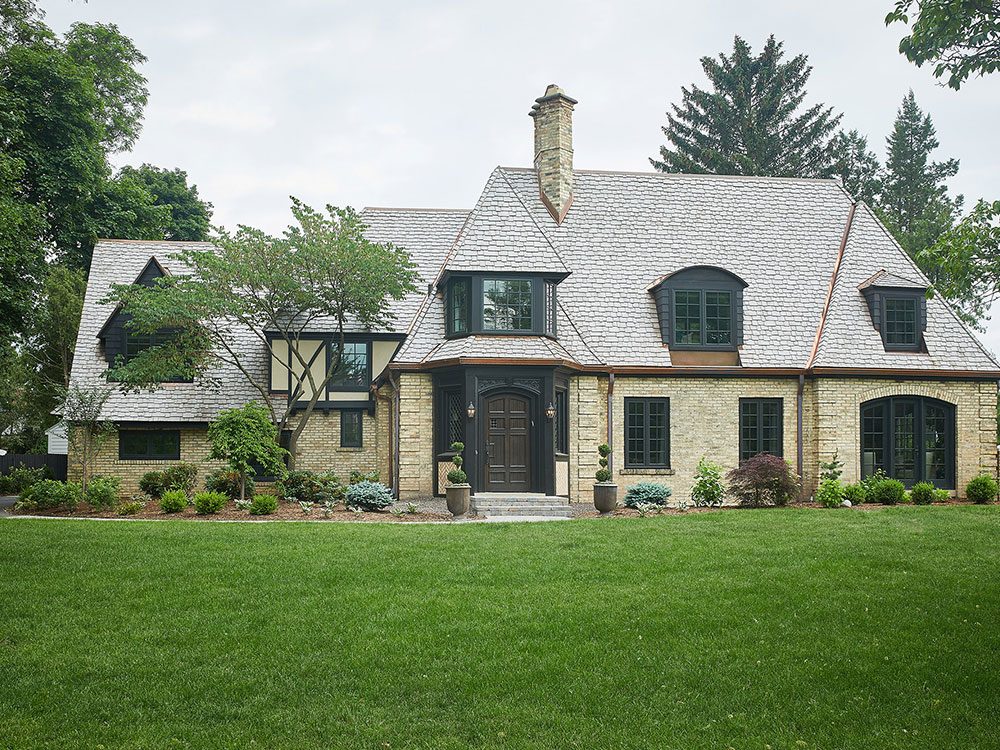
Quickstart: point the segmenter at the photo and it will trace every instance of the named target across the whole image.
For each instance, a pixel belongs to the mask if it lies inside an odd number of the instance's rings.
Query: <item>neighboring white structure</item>
[[[47,451],[49,454],[68,455],[68,439],[66,426],[65,422],[59,422],[46,430],[47,442]]]

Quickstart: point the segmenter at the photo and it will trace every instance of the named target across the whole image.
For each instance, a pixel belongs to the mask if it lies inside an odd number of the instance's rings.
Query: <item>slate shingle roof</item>
[[[472,212],[366,208],[364,216],[371,240],[392,242],[409,250],[418,266],[421,288],[390,307],[398,315],[393,329],[409,334],[393,360],[402,365],[427,365],[460,357],[475,359],[563,359],[590,366],[631,367],[670,367],[670,353],[661,340],[651,283],[694,264],[726,268],[747,282],[744,294],[744,342],[739,355],[743,368],[827,368],[990,371],[1000,373],[1000,366],[939,296],[928,300],[927,353],[886,353],[859,288],[867,284],[926,287],[926,278],[862,203],[855,212],[818,344],[812,353],[852,201],[835,181],[814,180],[575,171],[573,203],[562,223],[557,225],[539,198],[536,174],[532,169],[496,168]],[[558,342],[535,337],[477,336],[452,340],[445,339],[443,295],[433,284],[447,271],[488,271],[500,269],[566,275],[558,287]],[[177,243],[101,242],[95,252],[73,371],[73,381],[94,381],[105,368],[95,336],[112,310],[97,304],[113,282],[130,283],[154,254],[172,273]],[[237,372],[217,372],[225,387],[218,392],[188,384],[167,384],[156,395],[114,396],[108,404],[109,418],[207,421],[219,410],[253,399],[256,394]],[[257,346],[250,333],[242,332],[248,346]]]

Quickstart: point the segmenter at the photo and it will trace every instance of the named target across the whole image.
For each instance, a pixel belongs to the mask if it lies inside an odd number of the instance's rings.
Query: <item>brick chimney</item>
[[[550,84],[542,97],[538,98],[529,115],[534,119],[534,165],[537,172],[541,199],[558,224],[562,222],[573,200],[573,158],[572,135],[572,112],[577,100],[570,98],[556,84]]]

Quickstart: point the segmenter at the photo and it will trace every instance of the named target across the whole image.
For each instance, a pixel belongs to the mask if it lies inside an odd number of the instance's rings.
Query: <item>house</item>
[[[377,469],[403,500],[441,494],[453,441],[465,442],[465,466],[474,492],[535,493],[590,502],[600,443],[610,444],[613,478],[622,487],[644,480],[667,483],[679,499],[688,496],[696,466],[703,455],[729,468],[762,451],[785,457],[803,478],[806,497],[814,491],[820,462],[839,454],[850,482],[880,469],[910,485],[923,479],[957,492],[976,474],[996,470],[996,402],[1000,365],[939,296],[926,297],[928,281],[868,208],[831,180],[590,171],[573,169],[572,117],[576,101],[552,85],[530,110],[534,125],[534,167],[494,169],[472,210],[365,209],[368,237],[408,248],[424,281],[418,292],[391,304],[397,323],[390,331],[350,330],[345,355],[352,365],[322,398],[298,445],[297,467],[341,473]],[[220,389],[174,381],[151,393],[112,396],[105,412],[121,429],[97,468],[134,483],[143,472],[177,459],[201,461],[207,453],[206,426],[220,410],[254,399],[255,391],[238,372],[219,367]],[[109,363],[156,342],[130,334],[99,301],[113,283],[143,282],[177,270],[177,243],[102,241],[95,250],[72,375],[75,382],[96,383]],[[272,398],[288,398],[288,373],[249,332],[238,344],[258,353],[260,373],[270,368]],[[330,331],[318,327],[298,342],[311,355],[330,346]]]

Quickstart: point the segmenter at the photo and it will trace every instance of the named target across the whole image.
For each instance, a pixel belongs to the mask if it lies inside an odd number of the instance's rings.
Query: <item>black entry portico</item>
[[[525,492],[554,495],[556,491],[555,423],[558,417],[553,414],[557,390],[564,391],[567,384],[566,374],[554,366],[470,366],[449,368],[435,373],[435,471],[442,471],[451,456],[449,446],[457,440],[465,444],[464,467],[473,492]]]

